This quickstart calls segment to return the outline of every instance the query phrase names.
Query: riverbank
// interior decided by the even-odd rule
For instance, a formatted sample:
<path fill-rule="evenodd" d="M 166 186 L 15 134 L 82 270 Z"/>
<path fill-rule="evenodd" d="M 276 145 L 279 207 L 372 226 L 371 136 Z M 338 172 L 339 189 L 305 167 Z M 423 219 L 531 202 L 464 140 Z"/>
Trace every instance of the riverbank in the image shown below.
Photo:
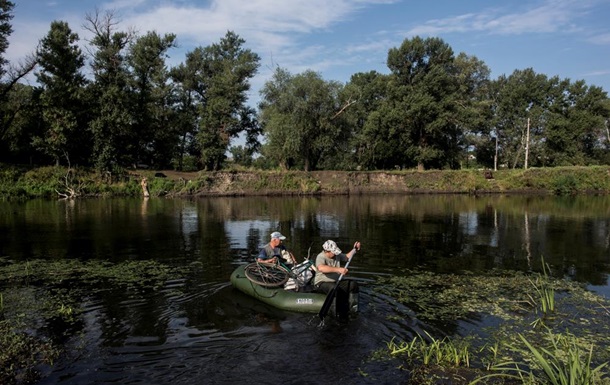
<path fill-rule="evenodd" d="M 142 196 L 144 189 L 152 196 L 186 197 L 203 196 L 301 195 L 415 194 L 445 193 L 460 194 L 527 193 L 557 195 L 584 194 L 610 194 L 610 166 L 540 168 L 533 168 L 526 170 L 437 170 L 423 171 L 407 170 L 385 171 L 282 171 L 234 170 L 211 172 L 180 172 L 169 170 L 131 170 L 117 174 L 106 173 L 102 174 L 90 171 L 60 167 L 47 167 L 30 169 L 0 166 L 0 198 L 68 198 L 94 196 Z"/>

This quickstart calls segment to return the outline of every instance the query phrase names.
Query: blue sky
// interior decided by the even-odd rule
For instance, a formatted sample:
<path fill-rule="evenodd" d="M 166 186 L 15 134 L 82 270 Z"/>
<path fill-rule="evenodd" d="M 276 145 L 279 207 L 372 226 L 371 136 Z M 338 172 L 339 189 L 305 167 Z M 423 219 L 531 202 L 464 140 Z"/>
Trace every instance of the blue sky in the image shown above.
<path fill-rule="evenodd" d="M 7 53 L 8 60 L 16 61 L 35 51 L 37 42 L 46 35 L 53 20 L 65 20 L 84 41 L 91 35 L 82 28 L 87 13 L 92 14 L 97 10 L 113 10 L 120 20 L 119 29 L 134 28 L 142 34 L 153 30 L 159 33 L 175 33 L 180 47 L 172 50 L 168 62 L 170 66 L 184 61 L 185 53 L 197 47 L 217 42 L 230 29 L 246 40 L 246 46 L 261 56 L 260 72 L 252 82 L 251 101 L 259 100 L 258 90 L 270 77 L 273 67 L 280 66 L 294 74 L 310 69 L 321 73 L 324 79 L 347 82 L 354 73 L 373 70 L 388 74 L 386 63 L 388 50 L 417 35 L 440 37 L 451 46 L 455 53 L 463 52 L 484 61 L 490 69 L 493 80 L 503 74 L 509 75 L 516 69 L 533 68 L 537 73 L 578 80 L 610 90 L 610 0 L 432 0 L 426 1 L 404 0 L 72 0 L 12 0 L 16 3 L 12 24 L 14 30 Z"/>

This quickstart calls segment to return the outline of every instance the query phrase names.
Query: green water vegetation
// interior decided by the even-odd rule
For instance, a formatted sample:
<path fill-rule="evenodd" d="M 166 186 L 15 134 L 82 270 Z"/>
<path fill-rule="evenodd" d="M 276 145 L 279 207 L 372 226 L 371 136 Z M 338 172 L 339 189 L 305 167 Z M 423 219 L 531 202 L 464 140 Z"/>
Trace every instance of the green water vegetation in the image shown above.
<path fill-rule="evenodd" d="M 135 297 L 161 288 L 167 281 L 183 275 L 180 269 L 152 261 L 129 261 L 114 263 L 108 261 L 50 260 L 14 261 L 0 257 L 0 383 L 5 385 L 33 383 L 39 379 L 42 371 L 51 366 L 64 351 L 63 341 L 67 337 L 78 333 L 83 324 L 83 311 L 80 305 L 85 297 L 90 299 L 92 295 L 111 299 L 113 290 L 130 293 Z"/>
<path fill-rule="evenodd" d="M 82 169 L 53 166 L 37 168 L 18 167 L 0 164 L 0 198 L 9 199 L 56 198 L 73 199 L 81 197 L 128 196 L 143 196 L 141 181 L 146 178 L 148 191 L 152 197 L 167 196 L 171 197 L 201 195 L 305 195 L 328 194 L 397 193 L 456 193 L 477 194 L 514 192 L 558 195 L 595 194 L 610 194 L 610 169 L 606 166 L 574 167 L 561 167 L 521 170 L 500 170 L 492 174 L 493 178 L 489 179 L 484 171 L 471 169 L 418 171 L 414 170 L 376 171 L 320 171 L 316 172 L 253 170 L 241 169 L 213 172 L 178 173 L 170 171 L 158 172 L 143 170 L 118 170 L 114 173 L 107 172 L 101 173 L 91 169 Z"/>
<path fill-rule="evenodd" d="M 504 383 L 513 384 L 610 384 L 610 378 L 606 363 L 610 358 L 610 344 L 609 301 L 587 290 L 580 284 L 561 278 L 555 278 L 550 275 L 551 267 L 543 263 L 541 273 L 524 274 L 520 272 L 492 271 L 488 275 L 457 274 L 436 274 L 415 270 L 405 271 L 402 275 L 379 279 L 375 291 L 386 298 L 390 298 L 405 308 L 404 317 L 421 319 L 429 330 L 455 330 L 452 335 L 435 336 L 433 332 L 416 333 L 412 339 L 400 341 L 395 338 L 386 344 L 389 357 L 401 357 L 401 364 L 409 373 L 412 383 L 431 384 L 440 383 L 467 384 L 471 383 L 490 384 Z M 462 337 L 458 331 L 458 321 L 482 325 Z"/>

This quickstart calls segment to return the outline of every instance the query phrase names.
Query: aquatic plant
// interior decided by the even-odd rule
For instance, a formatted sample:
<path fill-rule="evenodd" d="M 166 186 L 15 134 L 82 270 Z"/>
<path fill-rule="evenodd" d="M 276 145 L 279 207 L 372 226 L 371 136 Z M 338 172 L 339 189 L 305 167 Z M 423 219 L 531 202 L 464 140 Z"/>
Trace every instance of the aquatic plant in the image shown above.
<path fill-rule="evenodd" d="M 555 311 L 555 291 L 549 278 L 550 266 L 544 262 L 542 257 L 542 263 L 543 273 L 538 275 L 534 280 L 530 279 L 530 282 L 537 294 L 538 302 L 530 295 L 531 300 L 539 305 L 542 313 L 542 317 L 537 319 L 532 322 L 533 326 L 543 325 L 545 318 Z"/>
<path fill-rule="evenodd" d="M 538 347 L 519 333 L 520 340 L 526 348 L 524 355 L 524 363 L 513 361 L 502 362 L 490 369 L 501 372 L 483 376 L 471 382 L 471 385 L 495 377 L 499 377 L 521 381 L 524 384 L 536 384 L 541 383 L 553 385 L 593 385 L 610 383 L 610 379 L 604 377 L 603 369 L 609 364 L 605 362 L 593 368 L 592 363 L 594 345 L 590 346 L 587 352 L 583 352 L 576 338 L 569 334 L 554 334 L 549 329 L 548 334 L 549 347 Z M 521 351 L 519 347 L 513 345 L 513 351 Z"/>
<path fill-rule="evenodd" d="M 466 384 L 467 380 L 454 380 L 458 377 L 481 383 L 496 383 L 500 381 L 518 382 L 530 384 L 555 383 L 547 381 L 543 369 L 544 363 L 536 363 L 536 356 L 522 339 L 527 338 L 528 343 L 540 353 L 537 358 L 552 360 L 539 346 L 544 346 L 557 360 L 573 357 L 564 365 L 561 373 L 579 373 L 586 379 L 588 369 L 596 379 L 595 384 L 610 384 L 603 363 L 610 359 L 610 350 L 602 348 L 610 343 L 610 326 L 607 321 L 610 306 L 604 297 L 586 290 L 584 286 L 572 281 L 552 277 L 549 265 L 543 264 L 542 271 L 536 275 L 504 271 L 490 271 L 488 276 L 464 274 L 435 274 L 430 272 L 408 270 L 404 275 L 380 278 L 381 284 L 374 290 L 387 300 L 394 300 L 407 309 L 409 323 L 420 322 L 430 325 L 458 327 L 457 320 L 484 324 L 487 319 L 492 320 L 494 327 L 480 328 L 469 336 L 467 355 L 452 348 L 448 337 L 441 340 L 419 334 L 409 341 L 398 343 L 396 338 L 387 345 L 390 356 L 406 358 L 411 374 L 419 380 L 428 376 L 453 375 L 453 384 Z M 457 370 L 453 360 L 461 355 L 468 358 L 468 364 L 461 364 Z M 571 347 L 565 343 L 570 337 L 574 342 Z M 577 378 L 576 374 L 562 375 Z M 515 366 L 523 372 L 514 372 Z M 592 350 L 595 354 L 582 354 Z M 400 317 L 396 316 L 396 322 L 401 322 Z M 572 382 L 578 385 L 584 382 Z"/>
<path fill-rule="evenodd" d="M 52 365 L 54 360 L 62 351 L 58 342 L 64 337 L 64 333 L 75 333 L 81 326 L 82 316 L 81 309 L 78 305 L 83 296 L 100 295 L 109 290 L 121 290 L 136 296 L 141 296 L 162 287 L 169 280 L 177 277 L 179 270 L 155 261 L 128 261 L 117 263 L 93 260 L 84 262 L 74 259 L 52 260 L 9 261 L 0 259 L 0 288 L 4 289 L 0 294 L 0 384 L 34 383 L 38 378 L 38 368 L 42 365 Z M 55 330 L 47 325 L 61 325 Z"/>
<path fill-rule="evenodd" d="M 35 383 L 40 377 L 39 369 L 41 364 L 45 364 L 52 365 L 54 361 L 59 355 L 59 350 L 49 342 L 34 337 L 29 335 L 24 332 L 16 331 L 8 322 L 3 320 L 0 324 L 0 383 L 4 385 Z"/>
<path fill-rule="evenodd" d="M 404 355 L 409 359 L 413 361 L 418 361 L 425 365 L 436 364 L 436 365 L 457 367 L 460 366 L 470 367 L 470 346 L 464 341 L 456 341 L 446 337 L 439 339 L 433 337 L 426 331 L 424 331 L 426 338 L 418 334 L 410 341 L 397 342 L 393 339 L 387 344 L 390 351 L 391 355 Z"/>

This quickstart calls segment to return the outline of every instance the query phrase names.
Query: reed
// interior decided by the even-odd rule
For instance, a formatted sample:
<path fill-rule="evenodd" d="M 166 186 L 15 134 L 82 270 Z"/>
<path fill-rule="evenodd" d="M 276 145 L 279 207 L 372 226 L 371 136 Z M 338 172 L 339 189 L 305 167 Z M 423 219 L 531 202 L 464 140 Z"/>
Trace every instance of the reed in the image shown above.
<path fill-rule="evenodd" d="M 415 336 L 410 342 L 404 342 L 396 343 L 393 338 L 388 344 L 391 355 L 405 354 L 410 360 L 419 361 L 424 365 L 428 365 L 435 364 L 441 366 L 446 366 L 457 367 L 461 366 L 470 367 L 470 358 L 469 345 L 466 343 L 458 343 L 446 337 L 442 339 L 436 339 L 427 332 L 425 332 L 427 339 L 420 335 Z"/>
<path fill-rule="evenodd" d="M 546 317 L 555 312 L 555 291 L 549 278 L 550 266 L 544 262 L 544 258 L 542 258 L 542 266 L 543 272 L 537 276 L 535 280 L 529 280 L 532 285 L 537 296 L 536 300 L 531 294 L 529 296 L 532 302 L 538 305 L 543 316 L 532 322 L 532 326 L 544 325 L 544 321 Z"/>
<path fill-rule="evenodd" d="M 579 345 L 576 338 L 571 335 L 561 335 L 553 334 L 549 329 L 549 347 L 538 347 L 526 339 L 522 334 L 518 335 L 525 348 L 524 359 L 528 365 L 514 361 L 503 362 L 492 367 L 491 370 L 501 372 L 484 376 L 472 381 L 471 385 L 487 380 L 493 377 L 516 380 L 524 384 L 574 385 L 594 385 L 602 383 L 603 369 L 608 365 L 607 361 L 595 367 L 591 365 L 593 354 L 593 344 L 585 353 Z M 512 350 L 519 350 L 516 346 Z"/>

